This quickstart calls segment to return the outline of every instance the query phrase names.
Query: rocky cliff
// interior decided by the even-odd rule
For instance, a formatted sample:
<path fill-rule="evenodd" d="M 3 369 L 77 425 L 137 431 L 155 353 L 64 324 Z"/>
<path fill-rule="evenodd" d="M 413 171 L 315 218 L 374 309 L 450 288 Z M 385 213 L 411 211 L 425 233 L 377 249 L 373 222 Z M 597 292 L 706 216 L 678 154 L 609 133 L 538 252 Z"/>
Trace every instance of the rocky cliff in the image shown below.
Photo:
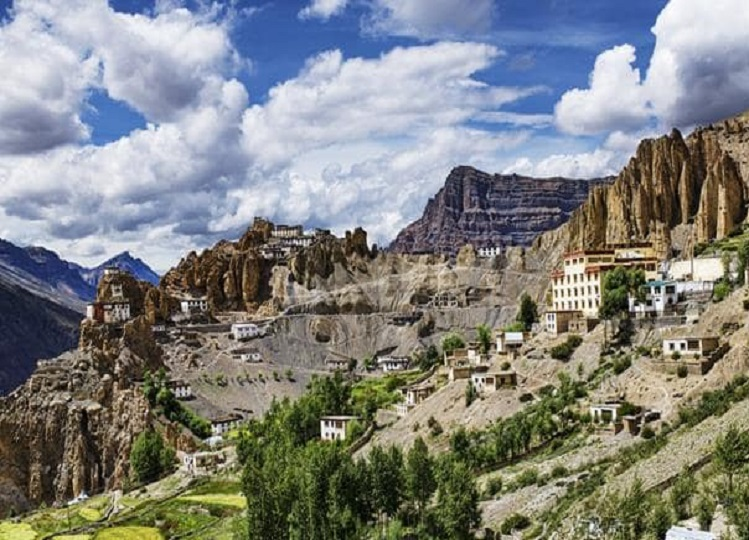
<path fill-rule="evenodd" d="M 155 343 L 148 324 L 143 318 L 137 318 L 120 329 L 110 326 L 97 326 L 87 322 L 82 325 L 80 348 L 41 365 L 24 385 L 0 401 L 0 514 L 5 515 L 11 509 L 17 512 L 39 503 L 67 500 L 83 491 L 91 493 L 118 487 L 128 473 L 130 448 L 136 435 L 145 429 L 149 421 L 148 404 L 132 381 L 141 378 L 145 369 L 157 369 L 163 365 L 160 347 Z"/>
<path fill-rule="evenodd" d="M 464 244 L 471 244 L 477 248 L 482 247 L 516 245 L 528 246 L 539 233 L 557 228 L 569 219 L 572 212 L 586 199 L 591 186 L 603 184 L 608 180 L 573 180 L 562 178 L 539 179 L 515 175 L 491 175 L 468 166 L 461 166 L 451 170 L 444 187 L 428 202 L 422 217 L 402 230 L 390 246 L 390 250 L 398 253 L 429 252 L 455 254 Z"/>
<path fill-rule="evenodd" d="M 646 139 L 641 142 L 635 154 L 610 186 L 594 187 L 586 202 L 575 211 L 563 231 L 556 231 L 538 240 L 537 246 L 548 244 L 552 238 L 564 238 L 568 248 L 600 248 L 607 244 L 652 241 L 664 252 L 671 243 L 671 233 L 677 229 L 684 229 L 694 242 L 706 242 L 724 237 L 745 221 L 749 178 L 749 116 L 740 116 L 696 130 L 686 138 L 677 130 L 657 139 Z"/>
<path fill-rule="evenodd" d="M 270 236 L 269 224 L 261 220 L 252 225 L 237 242 L 221 241 L 212 248 L 205 250 L 199 255 L 193 251 L 164 276 L 160 285 L 161 289 L 175 295 L 190 293 L 206 296 L 211 308 L 221 311 L 256 311 L 261 308 L 270 312 L 284 308 L 283 302 L 274 291 L 273 278 L 274 269 L 278 267 L 288 268 L 288 281 L 285 286 L 292 287 L 296 285 L 309 289 L 315 289 L 337 272 L 346 274 L 365 273 L 368 261 L 376 255 L 368 248 L 366 232 L 361 229 L 346 233 L 345 238 L 340 239 L 330 235 L 320 238 L 312 245 L 286 258 L 274 259 L 262 257 L 261 248 Z M 157 303 L 155 293 L 152 297 L 154 312 L 165 312 L 164 305 Z"/>
<path fill-rule="evenodd" d="M 116 267 L 129 273 L 139 280 L 148 282 L 154 285 L 158 285 L 160 279 L 159 275 L 150 268 L 142 259 L 132 256 L 129 251 L 125 251 L 111 258 L 99 265 L 93 268 L 80 268 L 79 272 L 82 278 L 93 287 L 96 287 L 103 275 L 106 268 Z"/>

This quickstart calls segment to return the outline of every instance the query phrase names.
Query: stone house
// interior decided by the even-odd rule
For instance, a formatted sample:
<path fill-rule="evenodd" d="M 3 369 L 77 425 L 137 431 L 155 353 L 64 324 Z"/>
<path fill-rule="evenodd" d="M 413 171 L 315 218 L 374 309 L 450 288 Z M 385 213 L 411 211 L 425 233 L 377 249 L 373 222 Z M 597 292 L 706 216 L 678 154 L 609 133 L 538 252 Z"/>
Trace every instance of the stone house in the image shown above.
<path fill-rule="evenodd" d="M 377 366 L 385 373 L 408 370 L 410 360 L 408 357 L 402 356 L 389 356 L 377 357 Z"/>
<path fill-rule="evenodd" d="M 359 418 L 355 416 L 339 415 L 323 416 L 320 420 L 320 428 L 321 440 L 327 441 L 344 440 L 346 439 L 348 426 L 355 420 Z"/>
<path fill-rule="evenodd" d="M 190 384 L 184 381 L 180 380 L 172 380 L 167 382 L 167 386 L 172 392 L 177 399 L 189 399 L 193 397 L 193 392 Z"/>
<path fill-rule="evenodd" d="M 231 333 L 234 339 L 237 340 L 251 339 L 262 335 L 262 331 L 258 325 L 254 323 L 243 322 L 241 323 L 234 323 L 231 327 Z"/>
<path fill-rule="evenodd" d="M 719 337 L 679 337 L 677 338 L 669 338 L 663 340 L 663 354 L 666 358 L 675 356 L 675 354 L 683 358 L 697 358 L 708 355 L 719 348 Z"/>
<path fill-rule="evenodd" d="M 242 420 L 242 416 L 237 414 L 230 414 L 228 415 L 210 419 L 211 427 L 211 433 L 215 436 L 219 436 L 233 429 L 238 428 Z"/>

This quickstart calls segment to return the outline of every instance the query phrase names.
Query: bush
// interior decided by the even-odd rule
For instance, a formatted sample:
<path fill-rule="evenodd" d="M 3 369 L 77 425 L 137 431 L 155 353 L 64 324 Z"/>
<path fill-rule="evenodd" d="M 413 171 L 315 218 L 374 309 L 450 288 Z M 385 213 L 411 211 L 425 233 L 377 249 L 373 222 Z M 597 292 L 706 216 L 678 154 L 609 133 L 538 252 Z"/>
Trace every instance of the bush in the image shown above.
<path fill-rule="evenodd" d="M 503 520 L 505 521 L 501 524 L 500 531 L 503 535 L 510 535 L 513 530 L 521 530 L 525 529 L 530 526 L 530 520 L 527 516 L 520 514 L 514 514 Z"/>
<path fill-rule="evenodd" d="M 671 356 L 672 360 L 678 361 L 681 357 L 681 355 L 679 351 L 674 351 Z"/>
<path fill-rule="evenodd" d="M 491 478 L 487 481 L 484 493 L 486 499 L 491 499 L 501 492 L 503 486 L 502 477 L 496 476 Z"/>
<path fill-rule="evenodd" d="M 561 465 L 557 465 L 552 469 L 551 473 L 551 477 L 555 479 L 564 477 L 568 476 L 569 472 L 567 468 L 565 466 Z"/>
<path fill-rule="evenodd" d="M 742 302 L 743 308 L 745 311 L 749 311 L 749 299 L 744 299 Z"/>
<path fill-rule="evenodd" d="M 686 365 L 679 365 L 677 369 L 677 376 L 680 378 L 686 378 L 688 375 L 688 369 Z"/>
<path fill-rule="evenodd" d="M 621 357 L 615 358 L 612 363 L 614 373 L 618 375 L 622 373 L 631 367 L 632 363 L 631 358 L 625 355 Z"/>
<path fill-rule="evenodd" d="M 567 339 L 567 343 L 573 348 L 576 348 L 582 344 L 583 340 L 581 336 L 574 334 L 570 334 Z"/>
<path fill-rule="evenodd" d="M 642 428 L 641 433 L 641 437 L 644 439 L 649 440 L 654 438 L 656 434 L 652 427 L 648 425 L 647 425 Z"/>
<path fill-rule="evenodd" d="M 520 473 L 515 480 L 515 485 L 519 488 L 521 488 L 536 484 L 539 480 L 539 474 L 537 469 L 533 468 L 529 468 Z"/>
<path fill-rule="evenodd" d="M 564 361 L 568 361 L 577 347 L 581 346 L 583 339 L 578 335 L 573 334 L 568 336 L 566 341 L 552 348 L 550 352 L 553 359 Z"/>
<path fill-rule="evenodd" d="M 720 302 L 726 298 L 729 294 L 731 290 L 730 285 L 724 281 L 722 281 L 715 285 L 713 292 L 713 302 Z"/>
<path fill-rule="evenodd" d="M 525 393 L 519 396 L 519 401 L 522 403 L 533 401 L 534 397 L 531 393 Z"/>
<path fill-rule="evenodd" d="M 506 361 L 501 364 L 500 368 L 502 371 L 506 371 L 510 369 L 511 365 L 509 362 Z"/>
<path fill-rule="evenodd" d="M 427 426 L 430 430 L 430 434 L 432 437 L 436 437 L 443 433 L 443 429 L 440 423 L 432 416 L 430 416 L 427 421 Z"/>
<path fill-rule="evenodd" d="M 473 403 L 478 396 L 477 390 L 471 381 L 469 379 L 465 392 L 465 406 L 468 407 Z"/>
<path fill-rule="evenodd" d="M 641 345 L 636 348 L 636 352 L 639 356 L 650 357 L 651 355 L 651 351 L 650 347 L 645 346 Z"/>

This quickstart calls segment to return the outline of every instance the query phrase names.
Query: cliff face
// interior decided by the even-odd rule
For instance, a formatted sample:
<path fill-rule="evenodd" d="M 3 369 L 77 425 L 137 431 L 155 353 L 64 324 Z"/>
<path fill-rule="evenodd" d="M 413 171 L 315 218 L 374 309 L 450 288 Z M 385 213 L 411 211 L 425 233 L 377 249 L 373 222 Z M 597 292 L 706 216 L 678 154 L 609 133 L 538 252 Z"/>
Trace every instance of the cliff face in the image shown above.
<path fill-rule="evenodd" d="M 4 516 L 11 507 L 17 512 L 37 503 L 66 500 L 84 490 L 90 493 L 118 487 L 127 474 L 129 467 L 128 457 L 134 437 L 146 428 L 148 421 L 148 404 L 132 381 L 141 377 L 144 369 L 156 369 L 162 365 L 161 350 L 154 341 L 147 323 L 141 318 L 128 322 L 122 330 L 86 323 L 82 324 L 80 349 L 62 356 L 39 367 L 24 385 L 5 398 L 0 399 L 0 511 Z"/>
<path fill-rule="evenodd" d="M 688 226 L 697 243 L 723 238 L 746 219 L 747 187 L 749 180 L 749 123 L 745 115 L 724 122 L 698 129 L 685 139 L 676 129 L 670 135 L 641 142 L 634 156 L 611 185 L 594 188 L 585 203 L 573 213 L 566 227 L 567 248 L 599 248 L 605 245 L 638 241 L 652 241 L 664 251 L 670 243 L 670 231 L 679 226 Z M 538 245 L 546 243 L 548 239 L 539 239 Z"/>
<path fill-rule="evenodd" d="M 283 287 L 274 286 L 273 273 L 278 266 L 287 266 L 289 270 L 288 278 L 291 283 L 309 289 L 314 289 L 336 274 L 349 274 L 357 271 L 366 272 L 367 262 L 374 256 L 367 245 L 367 234 L 361 229 L 356 229 L 353 233 L 347 232 L 345 238 L 339 239 L 329 235 L 319 239 L 311 246 L 303 249 L 283 260 L 265 259 L 260 249 L 271 233 L 266 222 L 257 222 L 236 242 L 222 241 L 198 255 L 193 251 L 164 276 L 160 288 L 171 293 L 177 293 L 187 291 L 206 296 L 209 304 L 213 309 L 225 311 L 235 310 L 254 312 L 261 308 L 275 310 L 283 308 L 283 293 L 289 284 Z M 153 293 L 147 300 L 146 312 L 166 312 Z"/>
<path fill-rule="evenodd" d="M 398 253 L 430 251 L 454 254 L 465 244 L 472 244 L 475 248 L 502 245 L 529 245 L 539 233 L 557 228 L 569 219 L 570 215 L 587 197 L 590 187 L 602 184 L 606 180 L 572 180 L 561 178 L 538 179 L 515 175 L 491 175 L 467 166 L 454 168 L 447 179 L 444 187 L 428 202 L 422 217 L 402 230 L 390 246 L 391 250 Z"/>

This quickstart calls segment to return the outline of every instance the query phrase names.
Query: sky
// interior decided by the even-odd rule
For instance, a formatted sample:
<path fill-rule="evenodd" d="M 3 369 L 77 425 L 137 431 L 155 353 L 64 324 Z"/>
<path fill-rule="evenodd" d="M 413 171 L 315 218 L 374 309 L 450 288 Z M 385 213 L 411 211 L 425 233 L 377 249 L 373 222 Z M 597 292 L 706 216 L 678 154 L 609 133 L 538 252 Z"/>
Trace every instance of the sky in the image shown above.
<path fill-rule="evenodd" d="M 21 245 L 43 245 L 74 261 L 91 266 L 126 248 L 162 272 L 190 251 L 239 237 L 257 215 L 277 222 L 329 228 L 338 233 L 362 225 L 372 241 L 386 246 L 405 225 L 417 218 L 455 165 L 472 165 L 488 172 L 588 178 L 618 173 L 642 138 L 716 121 L 749 108 L 749 10 L 745 0 L 429 0 L 109 0 L 0 0 L 0 236 Z"/>

